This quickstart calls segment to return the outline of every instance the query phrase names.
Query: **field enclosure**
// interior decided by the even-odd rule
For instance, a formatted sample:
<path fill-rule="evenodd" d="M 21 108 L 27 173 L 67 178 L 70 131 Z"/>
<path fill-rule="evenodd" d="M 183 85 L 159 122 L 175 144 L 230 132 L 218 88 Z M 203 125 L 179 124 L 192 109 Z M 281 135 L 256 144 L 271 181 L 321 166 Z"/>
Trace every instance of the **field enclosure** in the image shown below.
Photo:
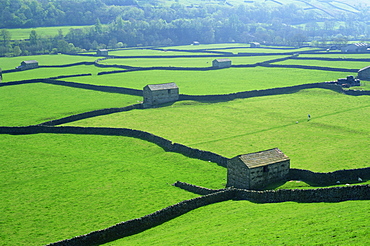
<path fill-rule="evenodd" d="M 44 129 L 66 129 L 73 127 L 81 132 L 91 128 L 124 130 L 129 129 L 145 132 L 191 148 L 208 151 L 227 158 L 271 148 L 278 147 L 291 158 L 291 167 L 319 172 L 332 172 L 336 170 L 366 168 L 370 167 L 368 157 L 370 118 L 369 81 L 362 81 L 360 87 L 348 89 L 357 91 L 358 97 L 323 88 L 311 88 L 288 93 L 235 99 L 231 95 L 239 92 L 297 86 L 335 80 L 351 75 L 357 76 L 356 71 L 368 65 L 369 55 L 325 53 L 307 48 L 301 49 L 252 49 L 243 44 L 219 44 L 211 45 L 168 47 L 157 49 L 124 49 L 110 52 L 111 57 L 95 62 L 99 58 L 93 54 L 36 56 L 32 57 L 0 58 L 0 66 L 3 70 L 3 81 L 0 85 L 0 117 L 1 213 L 0 239 L 3 245 L 44 245 L 109 227 L 118 223 L 142 217 L 175 204 L 201 196 L 172 186 L 177 180 L 211 189 L 224 189 L 226 182 L 226 169 L 216 163 L 169 151 L 153 142 L 130 136 L 95 134 L 77 134 L 45 131 L 34 134 L 14 134 L 16 130 L 49 122 Z M 108 243 L 108 245 L 240 245 L 244 244 L 257 245 L 341 244 L 368 245 L 370 201 L 366 200 L 334 203 L 300 203 L 296 202 L 268 203 L 230 200 L 199 208 L 151 229 Z M 144 85 L 173 82 L 179 86 L 181 95 L 194 96 L 193 100 L 182 100 L 155 108 L 120 111 L 123 107 L 142 103 L 141 91 Z M 294 180 L 274 185 L 273 189 L 320 188 L 312 184 Z M 233 62 L 233 67 L 222 69 L 211 69 L 212 59 L 229 57 Z M 13 70 L 22 60 L 39 60 L 40 68 L 22 71 Z M 84 117 L 84 113 L 108 108 L 115 109 L 113 113 Z M 60 125 L 54 125 L 50 122 L 72 116 L 76 117 Z M 349 186 L 370 184 L 365 178 L 360 182 L 348 184 Z M 337 58 L 341 61 L 328 61 L 320 58 Z M 224 99 L 211 99 L 216 95 L 225 95 Z M 296 52 L 303 52 L 295 59 L 290 56 Z M 298 57 L 316 58 L 307 60 Z M 343 183 L 334 186 L 347 186 Z"/>

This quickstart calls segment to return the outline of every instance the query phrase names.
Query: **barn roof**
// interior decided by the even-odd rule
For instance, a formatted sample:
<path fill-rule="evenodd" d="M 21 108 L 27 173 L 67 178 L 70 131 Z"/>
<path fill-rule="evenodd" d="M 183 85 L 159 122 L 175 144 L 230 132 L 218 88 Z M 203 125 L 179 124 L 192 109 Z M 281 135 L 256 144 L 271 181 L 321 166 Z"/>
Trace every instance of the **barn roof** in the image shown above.
<path fill-rule="evenodd" d="M 28 61 L 24 61 L 22 62 L 26 64 L 30 64 L 39 63 L 35 60 L 26 60 Z"/>
<path fill-rule="evenodd" d="M 216 59 L 213 61 L 222 62 L 227 62 L 231 61 L 231 60 L 227 58 L 222 58 L 224 59 Z"/>
<path fill-rule="evenodd" d="M 368 67 L 365 67 L 359 70 L 358 72 L 360 72 L 370 69 L 370 66 L 366 66 Z"/>
<path fill-rule="evenodd" d="M 254 153 L 246 154 L 238 156 L 236 157 L 238 158 L 249 168 L 253 168 L 267 165 L 288 160 L 289 160 L 289 157 L 285 155 L 282 151 L 277 148 L 273 148 L 275 149 L 271 149 Z"/>
<path fill-rule="evenodd" d="M 145 86 L 147 87 L 152 91 L 159 90 L 174 89 L 178 89 L 178 86 L 174 83 L 165 83 L 163 84 L 153 84 Z"/>

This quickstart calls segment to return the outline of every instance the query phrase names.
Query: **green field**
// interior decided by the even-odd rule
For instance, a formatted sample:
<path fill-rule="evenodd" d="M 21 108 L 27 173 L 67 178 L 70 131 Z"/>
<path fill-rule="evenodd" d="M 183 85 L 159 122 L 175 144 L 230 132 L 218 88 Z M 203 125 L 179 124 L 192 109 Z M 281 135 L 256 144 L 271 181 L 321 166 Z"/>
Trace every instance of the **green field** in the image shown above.
<path fill-rule="evenodd" d="M 140 217 L 185 200 L 199 196 L 170 185 L 179 181 L 214 189 L 225 188 L 226 169 L 215 164 L 166 151 L 153 143 L 130 137 L 64 134 L 2 135 L 0 141 L 1 188 L 0 193 L 0 245 L 43 245 L 106 228 L 120 222 Z M 66 125 L 86 127 L 104 127 L 127 128 L 142 130 L 194 148 L 211 151 L 227 157 L 278 147 L 291 158 L 291 167 L 320 172 L 369 167 L 368 152 L 370 130 L 370 96 L 354 97 L 323 89 L 307 89 L 296 93 L 216 102 L 179 101 L 162 107 L 118 113 L 72 122 Z M 349 201 L 337 203 L 301 203 L 287 202 L 272 204 L 259 204 L 246 201 L 227 201 L 197 209 L 142 233 L 118 240 L 106 245 L 368 245 L 370 201 Z M 224 69 L 207 71 L 135 71 L 98 76 L 97 72 L 123 70 L 82 65 L 64 68 L 43 68 L 3 74 L 5 82 L 92 72 L 93 76 L 62 79 L 70 82 L 141 89 L 148 84 L 176 82 L 182 94 L 209 95 L 280 87 L 335 80 L 349 75 L 349 73 L 302 69 L 257 67 Z M 98 109 L 127 106 L 141 102 L 141 97 L 41 83 L 0 86 L 0 126 L 27 126 Z M 143 58 L 109 59 L 101 63 L 135 66 L 186 66 L 203 67 L 214 58 L 161 58 L 161 51 L 128 49 L 113 54 L 147 55 L 151 53 L 159 57 L 148 59 Z M 95 61 L 96 57 L 52 55 L 14 58 L 0 58 L 0 66 L 5 70 L 14 68 L 23 60 L 37 59 L 41 65 L 57 65 L 88 61 Z M 251 64 L 282 57 L 281 56 L 231 57 L 233 64 Z M 272 185 L 276 189 L 313 188 L 304 182 L 294 181 Z M 331 62 L 331 67 L 354 68 L 363 62 Z M 226 47 L 240 47 L 240 44 L 203 45 L 210 49 L 227 51 Z M 320 64 L 315 59 L 304 63 L 314 66 Z M 330 53 L 319 53 L 318 57 L 332 57 Z M 288 60 L 294 64 L 300 64 L 301 60 Z M 167 48 L 180 49 L 186 48 L 177 46 Z M 364 180 L 361 184 L 369 184 L 370 180 Z M 188 45 L 188 49 L 201 47 Z M 307 121 L 307 114 L 311 115 L 311 120 Z M 367 89 L 367 85 L 359 88 Z"/>
<path fill-rule="evenodd" d="M 109 59 L 99 62 L 100 64 L 109 65 L 123 65 L 137 67 L 212 67 L 212 62 L 214 59 L 225 58 L 223 57 L 199 57 L 201 58 L 193 57 L 187 58 L 164 58 L 160 59 L 156 58 L 129 58 L 121 59 L 117 58 L 113 59 Z M 232 61 L 232 65 L 244 65 L 253 64 L 270 60 L 282 58 L 287 57 L 283 55 L 284 56 L 256 56 L 234 57 L 229 57 Z"/>
<path fill-rule="evenodd" d="M 142 71 L 113 74 L 89 77 L 67 78 L 62 80 L 68 81 L 99 85 L 125 87 L 136 89 L 141 89 L 148 84 L 154 84 L 174 82 L 179 86 L 181 94 L 200 95 L 225 94 L 233 93 L 242 91 L 257 90 L 311 83 L 329 81 L 333 81 L 351 74 L 343 72 L 331 72 L 315 70 L 314 74 L 311 70 L 301 69 L 253 67 L 251 68 L 234 68 L 206 71 L 168 71 L 164 70 Z"/>
<path fill-rule="evenodd" d="M 59 30 L 62 30 L 63 35 L 66 35 L 70 30 L 71 29 L 77 29 L 89 27 L 91 26 L 56 26 L 54 27 L 47 27 L 27 28 L 22 28 L 6 29 L 10 32 L 12 41 L 13 40 L 21 40 L 28 39 L 32 30 L 36 31 L 38 35 L 45 37 L 53 37 L 58 35 L 59 34 Z"/>
<path fill-rule="evenodd" d="M 97 117 L 71 123 L 68 125 L 83 126 L 114 127 L 122 127 L 147 131 L 173 141 L 192 147 L 217 153 L 230 158 L 240 154 L 256 152 L 261 150 L 278 147 L 291 158 L 291 167 L 307 169 L 318 172 L 326 172 L 341 169 L 367 167 L 369 164 L 366 151 L 361 151 L 362 146 L 370 146 L 369 134 L 370 124 L 368 120 L 370 116 L 370 100 L 369 96 L 353 97 L 339 94 L 331 91 L 319 89 L 312 89 L 293 94 L 236 100 L 222 103 L 201 103 L 185 101 L 176 103 L 168 107 L 144 110 L 138 110 Z M 307 114 L 311 114 L 312 119 L 307 123 Z"/>
<path fill-rule="evenodd" d="M 97 57 L 79 56 L 67 55 L 60 54 L 56 55 L 48 55 L 28 56 L 24 56 L 5 58 L 0 58 L 0 67 L 4 70 L 8 70 L 13 69 L 18 66 L 19 66 L 22 61 L 29 60 L 36 60 L 38 61 L 40 66 L 49 65 L 60 65 L 71 64 L 81 62 L 92 62 L 99 58 Z"/>

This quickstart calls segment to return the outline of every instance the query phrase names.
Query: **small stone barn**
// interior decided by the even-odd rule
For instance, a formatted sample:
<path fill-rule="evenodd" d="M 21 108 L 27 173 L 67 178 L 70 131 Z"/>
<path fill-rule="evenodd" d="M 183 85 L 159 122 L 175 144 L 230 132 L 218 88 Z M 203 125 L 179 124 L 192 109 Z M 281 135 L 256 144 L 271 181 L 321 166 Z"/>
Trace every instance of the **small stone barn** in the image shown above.
<path fill-rule="evenodd" d="M 260 43 L 256 42 L 251 42 L 250 45 L 251 48 L 256 48 L 260 47 Z"/>
<path fill-rule="evenodd" d="M 231 60 L 226 58 L 227 59 L 217 59 L 213 60 L 212 65 L 213 68 L 225 68 L 230 67 L 232 63 Z"/>
<path fill-rule="evenodd" d="M 37 68 L 39 65 L 37 61 L 35 60 L 30 60 L 26 61 L 22 61 L 20 66 L 17 67 L 17 69 L 22 70 L 30 69 L 35 68 Z"/>
<path fill-rule="evenodd" d="M 143 93 L 144 101 L 143 103 L 144 107 L 150 107 L 158 105 L 164 103 L 177 101 L 179 98 L 179 90 L 178 86 L 174 83 L 167 83 L 163 84 L 156 84 L 148 85 L 143 88 Z"/>
<path fill-rule="evenodd" d="M 97 51 L 97 55 L 102 56 L 108 56 L 108 50 L 106 49 L 98 49 Z"/>
<path fill-rule="evenodd" d="M 2 74 L 2 69 L 0 67 L 0 82 L 2 82 L 2 77 L 3 79 Z"/>
<path fill-rule="evenodd" d="M 352 43 L 354 44 L 349 44 L 341 48 L 341 51 L 344 53 L 361 53 L 368 52 L 368 47 L 369 49 L 370 45 L 366 43 Z"/>
<path fill-rule="evenodd" d="M 366 80 L 370 80 L 370 66 L 366 66 L 368 67 L 365 67 L 359 70 L 358 73 L 358 79 Z"/>
<path fill-rule="evenodd" d="M 284 180 L 288 174 L 290 169 L 290 159 L 282 151 L 276 148 L 259 152 L 241 155 L 240 155 L 228 160 L 227 167 L 227 187 L 233 187 L 243 189 L 259 189 L 264 187 L 271 183 L 281 180 Z"/>

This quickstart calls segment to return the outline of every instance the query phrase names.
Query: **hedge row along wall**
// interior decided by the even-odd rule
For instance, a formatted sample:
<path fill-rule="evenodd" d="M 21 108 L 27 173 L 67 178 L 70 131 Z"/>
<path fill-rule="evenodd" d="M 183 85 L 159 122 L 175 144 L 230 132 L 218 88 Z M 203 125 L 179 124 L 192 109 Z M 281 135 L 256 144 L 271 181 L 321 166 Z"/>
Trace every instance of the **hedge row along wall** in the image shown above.
<path fill-rule="evenodd" d="M 229 200 L 246 200 L 259 203 L 271 203 L 291 201 L 304 203 L 319 202 L 338 202 L 350 200 L 370 200 L 370 185 L 357 185 L 355 186 L 303 190 L 280 190 L 258 191 L 235 189 L 226 189 L 193 199 L 181 202 L 140 218 L 135 219 L 120 223 L 105 229 L 92 232 L 88 234 L 49 244 L 55 246 L 71 246 L 77 245 L 81 246 L 94 245 L 98 245 L 109 242 L 147 230 L 186 213 L 197 208 L 212 204 Z"/>

